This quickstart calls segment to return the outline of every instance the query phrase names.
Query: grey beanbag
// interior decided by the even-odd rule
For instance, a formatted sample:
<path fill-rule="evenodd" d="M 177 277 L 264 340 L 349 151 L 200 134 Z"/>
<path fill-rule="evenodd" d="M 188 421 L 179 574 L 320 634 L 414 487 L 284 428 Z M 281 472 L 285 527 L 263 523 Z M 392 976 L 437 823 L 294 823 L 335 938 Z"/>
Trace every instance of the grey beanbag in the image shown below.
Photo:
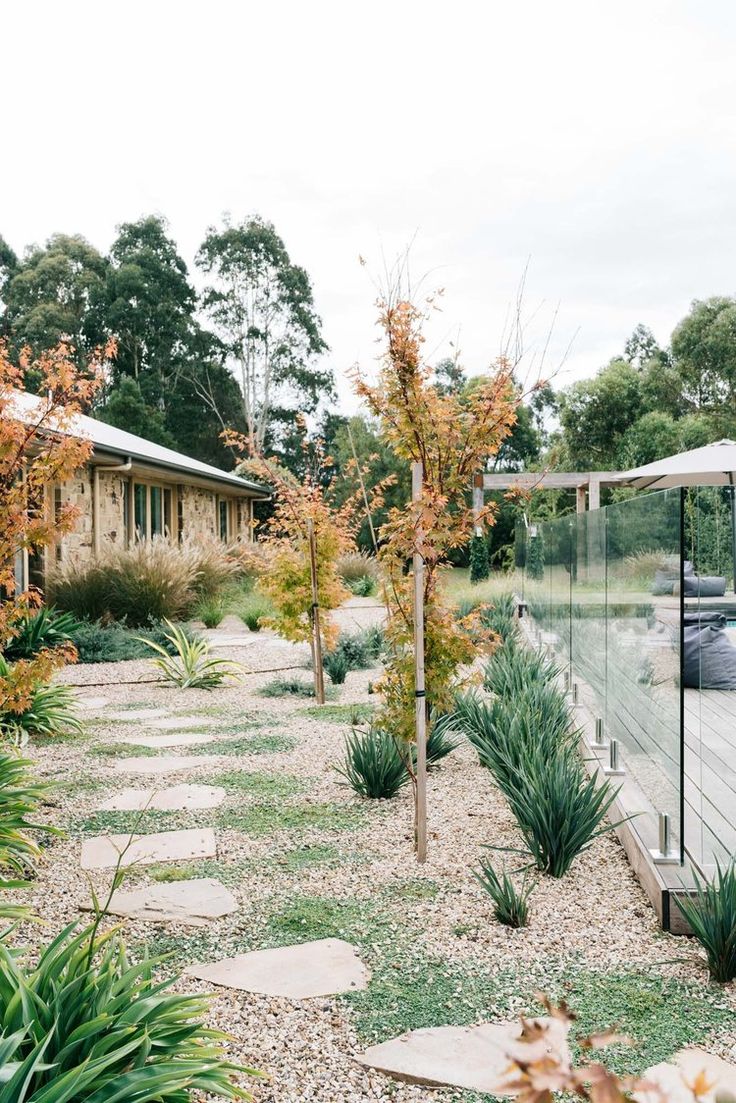
<path fill-rule="evenodd" d="M 726 628 L 726 618 L 725 614 L 717 611 L 690 611 L 684 613 L 683 622 L 685 626 L 696 626 L 703 627 L 707 625 L 713 625 L 722 628 Z"/>
<path fill-rule="evenodd" d="M 723 629 L 713 625 L 707 625 L 703 627 L 689 626 L 684 627 L 684 683 L 686 687 L 705 689 L 736 690 L 736 648 L 729 641 Z"/>
<path fill-rule="evenodd" d="M 726 581 L 725 577 L 711 576 L 686 575 L 684 578 L 684 593 L 686 597 L 692 597 L 696 596 L 707 597 L 719 597 L 725 595 Z"/>
<path fill-rule="evenodd" d="M 663 562 L 663 566 L 655 572 L 655 578 L 651 590 L 652 594 L 656 596 L 673 594 L 676 585 L 680 580 L 680 568 L 676 557 L 667 557 Z M 683 576 L 694 576 L 694 568 L 692 562 L 685 560 L 683 564 Z"/>

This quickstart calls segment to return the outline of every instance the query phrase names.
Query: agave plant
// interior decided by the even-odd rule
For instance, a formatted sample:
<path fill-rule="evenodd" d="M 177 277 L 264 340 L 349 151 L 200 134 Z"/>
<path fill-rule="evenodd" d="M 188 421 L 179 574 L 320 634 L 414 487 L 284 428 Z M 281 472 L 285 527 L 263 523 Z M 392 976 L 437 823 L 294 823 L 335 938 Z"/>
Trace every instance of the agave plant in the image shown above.
<path fill-rule="evenodd" d="M 366 730 L 355 729 L 346 738 L 346 751 L 343 763 L 335 768 L 358 795 L 371 799 L 383 799 L 392 797 L 408 782 L 410 777 L 394 737 L 389 733 L 371 724 Z"/>
<path fill-rule="evenodd" d="M 702 882 L 694 871 L 695 897 L 678 896 L 677 902 L 695 937 L 705 950 L 710 976 L 717 982 L 726 983 L 736 979 L 736 867 L 732 860 L 725 868 L 717 861 L 715 878 L 710 882 Z"/>
<path fill-rule="evenodd" d="M 164 621 L 169 631 L 164 635 L 175 653 L 170 654 L 166 647 L 156 641 L 139 637 L 140 641 L 159 656 L 153 660 L 166 679 L 181 688 L 193 688 L 212 689 L 220 685 L 228 677 L 235 677 L 242 670 L 238 665 L 227 660 L 211 657 L 209 644 L 203 638 L 191 638 L 181 627 L 173 625 L 169 620 Z"/>
<path fill-rule="evenodd" d="M 207 997 L 166 992 L 173 982 L 153 978 L 156 958 L 130 964 L 119 930 L 99 934 L 97 922 L 78 931 L 73 923 L 48 944 L 35 965 L 26 964 L 20 956 L 0 943 L 0 1103 L 186 1103 L 194 1093 L 234 1100 L 251 1098 L 234 1080 L 236 1073 L 252 1073 L 227 1061 L 222 1045 L 226 1035 L 203 1026 L 200 1020 L 209 1007 Z"/>

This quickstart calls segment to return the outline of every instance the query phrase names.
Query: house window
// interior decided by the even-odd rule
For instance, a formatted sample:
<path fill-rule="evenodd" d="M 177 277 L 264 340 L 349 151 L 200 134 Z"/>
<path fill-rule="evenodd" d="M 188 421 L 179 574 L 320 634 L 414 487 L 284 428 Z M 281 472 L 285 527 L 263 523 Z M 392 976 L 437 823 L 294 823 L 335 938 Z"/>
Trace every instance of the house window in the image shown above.
<path fill-rule="evenodd" d="M 150 507 L 151 536 L 162 535 L 164 530 L 163 511 L 163 495 L 162 488 L 158 486 L 153 486 L 149 487 Z"/>
<path fill-rule="evenodd" d="M 144 484 L 136 483 L 134 486 L 134 518 L 136 537 L 139 541 L 147 539 L 148 533 L 148 513 L 147 509 L 148 487 Z"/>
<path fill-rule="evenodd" d="M 133 488 L 134 498 L 134 520 L 136 539 L 140 541 L 154 536 L 169 536 L 172 530 L 172 489 L 157 484 L 135 483 Z"/>
<path fill-rule="evenodd" d="M 227 542 L 229 537 L 229 504 L 227 500 L 220 499 L 218 503 L 219 523 L 219 532 L 220 538 L 223 542 Z"/>

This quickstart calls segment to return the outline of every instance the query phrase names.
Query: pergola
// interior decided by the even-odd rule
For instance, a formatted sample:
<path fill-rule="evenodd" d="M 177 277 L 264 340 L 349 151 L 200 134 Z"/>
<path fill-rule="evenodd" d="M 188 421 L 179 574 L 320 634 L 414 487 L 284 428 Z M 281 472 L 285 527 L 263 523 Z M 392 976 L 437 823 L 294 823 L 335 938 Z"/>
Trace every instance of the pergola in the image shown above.
<path fill-rule="evenodd" d="M 483 500 L 485 491 L 501 491 L 515 486 L 528 490 L 575 489 L 577 513 L 600 508 L 600 488 L 620 485 L 621 474 L 617 472 L 599 471 L 574 473 L 556 472 L 529 472 L 479 473 L 474 477 L 473 488 L 473 507 L 478 513 L 483 507 Z"/>

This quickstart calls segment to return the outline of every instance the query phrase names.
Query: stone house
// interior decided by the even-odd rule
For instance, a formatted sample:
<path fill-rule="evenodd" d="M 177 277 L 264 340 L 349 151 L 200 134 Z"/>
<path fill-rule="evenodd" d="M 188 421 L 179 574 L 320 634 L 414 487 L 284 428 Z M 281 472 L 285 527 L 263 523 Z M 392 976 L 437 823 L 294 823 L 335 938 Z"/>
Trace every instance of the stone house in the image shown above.
<path fill-rule="evenodd" d="M 56 563 L 74 562 L 81 565 L 98 556 L 107 545 L 125 546 L 157 536 L 179 543 L 186 539 L 219 539 L 226 543 L 253 540 L 253 502 L 270 498 L 270 489 L 90 417 L 76 417 L 73 431 L 93 444 L 91 460 L 66 483 L 46 487 L 45 509 L 57 514 L 65 503 L 72 502 L 81 510 L 74 530 L 37 555 L 20 552 L 16 561 L 16 580 L 21 589 L 30 583 L 42 586 L 47 572 Z M 19 392 L 14 401 L 16 415 L 22 418 L 25 411 L 30 417 L 39 400 L 34 396 Z"/>

